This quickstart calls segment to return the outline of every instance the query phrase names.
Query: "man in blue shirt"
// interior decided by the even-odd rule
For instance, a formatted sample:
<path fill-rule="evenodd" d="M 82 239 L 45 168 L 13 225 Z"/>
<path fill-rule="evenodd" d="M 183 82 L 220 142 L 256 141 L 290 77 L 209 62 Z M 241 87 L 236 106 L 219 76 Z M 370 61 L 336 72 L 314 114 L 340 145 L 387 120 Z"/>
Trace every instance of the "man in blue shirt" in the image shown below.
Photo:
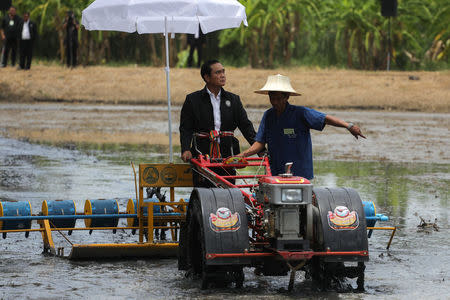
<path fill-rule="evenodd" d="M 266 143 L 268 148 L 271 171 L 273 175 L 278 175 L 285 172 L 285 164 L 289 162 L 293 163 L 291 170 L 294 175 L 312 179 L 313 174 L 312 146 L 310 133 L 310 129 L 322 131 L 326 124 L 333 126 L 347 128 L 351 134 L 357 138 L 360 136 L 365 138 L 358 126 L 352 123 L 346 122 L 338 118 L 306 107 L 290 105 L 288 101 L 289 96 L 300 96 L 291 86 L 288 76 L 279 75 L 269 76 L 265 86 L 260 90 L 254 92 L 262 94 L 268 94 L 273 107 L 264 113 L 254 144 L 247 150 L 237 156 L 246 157 L 258 153 L 264 149 Z"/>

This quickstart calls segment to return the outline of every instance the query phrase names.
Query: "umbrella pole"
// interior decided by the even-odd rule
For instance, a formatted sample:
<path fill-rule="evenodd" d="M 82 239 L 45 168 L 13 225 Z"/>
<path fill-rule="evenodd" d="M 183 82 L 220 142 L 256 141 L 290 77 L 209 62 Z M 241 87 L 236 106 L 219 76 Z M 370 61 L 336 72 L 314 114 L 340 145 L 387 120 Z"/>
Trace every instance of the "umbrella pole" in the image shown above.
<path fill-rule="evenodd" d="M 165 39 L 166 61 L 166 66 L 165 70 L 166 74 L 167 98 L 168 104 L 168 119 L 169 141 L 169 151 L 170 155 L 169 162 L 173 164 L 173 159 L 172 138 L 172 133 L 171 112 L 171 107 L 170 86 L 170 77 L 169 72 L 170 74 L 169 59 L 169 51 L 168 34 L 167 15 L 165 18 Z"/>

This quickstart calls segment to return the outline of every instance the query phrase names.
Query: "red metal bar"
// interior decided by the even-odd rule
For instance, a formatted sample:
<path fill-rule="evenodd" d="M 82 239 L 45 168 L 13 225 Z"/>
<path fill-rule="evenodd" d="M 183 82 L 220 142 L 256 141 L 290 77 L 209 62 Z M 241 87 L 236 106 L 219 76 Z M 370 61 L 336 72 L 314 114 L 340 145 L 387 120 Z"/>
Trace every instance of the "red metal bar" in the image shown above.
<path fill-rule="evenodd" d="M 301 252 L 279 251 L 270 253 L 268 252 L 255 252 L 233 253 L 210 253 L 206 254 L 206 259 L 225 258 L 255 257 L 270 257 L 279 255 L 288 260 L 308 260 L 315 256 L 363 256 L 361 257 L 369 256 L 368 251 L 362 250 L 364 251 L 335 251 L 337 252 L 329 251 L 323 252 L 305 251 Z"/>
<path fill-rule="evenodd" d="M 206 259 L 211 260 L 211 259 L 220 258 L 229 258 L 248 257 L 271 257 L 276 255 L 274 253 L 262 252 L 248 252 L 246 253 L 222 253 L 218 254 L 210 253 L 206 254 Z"/>
<path fill-rule="evenodd" d="M 243 184 L 235 185 L 236 187 L 241 188 L 249 188 L 258 186 L 258 184 L 254 183 L 256 184 Z"/>
<path fill-rule="evenodd" d="M 265 175 L 266 174 L 262 175 L 226 175 L 221 177 L 226 178 L 240 179 L 251 178 L 249 179 L 254 178 L 267 177 L 270 175 Z"/>
<path fill-rule="evenodd" d="M 216 163 L 206 162 L 201 164 L 204 167 L 218 167 L 226 169 L 227 168 L 243 168 L 251 166 L 260 166 L 261 164 L 262 163 L 257 163 L 239 164 L 232 164 Z M 265 163 L 264 165 L 263 163 L 262 166 L 266 167 Z"/>

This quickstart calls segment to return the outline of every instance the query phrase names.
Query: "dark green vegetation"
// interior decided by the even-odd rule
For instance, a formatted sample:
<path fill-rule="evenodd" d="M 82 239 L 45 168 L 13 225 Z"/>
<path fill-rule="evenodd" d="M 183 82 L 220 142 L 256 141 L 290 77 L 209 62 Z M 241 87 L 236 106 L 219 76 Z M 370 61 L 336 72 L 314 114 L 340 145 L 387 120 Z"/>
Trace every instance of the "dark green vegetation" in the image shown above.
<path fill-rule="evenodd" d="M 249 65 L 255 68 L 269 68 L 298 65 L 332 66 L 368 70 L 386 70 L 388 46 L 388 18 L 381 17 L 380 0 L 361 1 L 357 0 L 239 0 L 246 8 L 249 27 L 212 33 L 207 35 L 206 51 L 208 57 L 218 57 L 229 65 L 242 66 Z M 390 68 L 399 70 L 418 69 L 432 70 L 449 68 L 450 30 L 450 2 L 446 0 L 398 0 L 398 16 L 391 18 L 392 63 Z M 133 63 L 158 66 L 163 64 L 163 39 L 161 35 L 143 35 L 114 32 L 89 32 L 83 29 L 79 31 L 80 49 L 80 61 L 84 64 L 116 64 Z M 21 16 L 26 10 L 31 11 L 31 18 L 39 23 L 40 35 L 36 51 L 38 58 L 52 60 L 64 57 L 64 31 L 62 26 L 66 13 L 70 8 L 81 22 L 81 11 L 94 0 L 14 0 L 13 2 Z M 171 43 L 171 62 L 183 67 L 186 62 L 186 35 L 178 35 Z"/>

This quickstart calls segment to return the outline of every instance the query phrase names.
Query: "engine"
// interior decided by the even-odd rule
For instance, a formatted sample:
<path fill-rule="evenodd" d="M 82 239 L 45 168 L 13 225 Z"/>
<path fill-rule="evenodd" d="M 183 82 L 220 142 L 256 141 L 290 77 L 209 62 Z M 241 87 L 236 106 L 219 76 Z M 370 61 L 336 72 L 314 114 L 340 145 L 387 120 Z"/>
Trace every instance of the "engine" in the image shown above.
<path fill-rule="evenodd" d="M 309 250 L 309 241 L 306 237 L 307 217 L 307 206 L 312 204 L 312 191 L 313 185 L 305 178 L 293 176 L 289 172 L 280 176 L 263 177 L 259 180 L 259 189 L 256 194 L 256 200 L 264 205 L 264 221 L 265 237 L 271 241 L 273 247 L 279 250 L 296 251 Z"/>

